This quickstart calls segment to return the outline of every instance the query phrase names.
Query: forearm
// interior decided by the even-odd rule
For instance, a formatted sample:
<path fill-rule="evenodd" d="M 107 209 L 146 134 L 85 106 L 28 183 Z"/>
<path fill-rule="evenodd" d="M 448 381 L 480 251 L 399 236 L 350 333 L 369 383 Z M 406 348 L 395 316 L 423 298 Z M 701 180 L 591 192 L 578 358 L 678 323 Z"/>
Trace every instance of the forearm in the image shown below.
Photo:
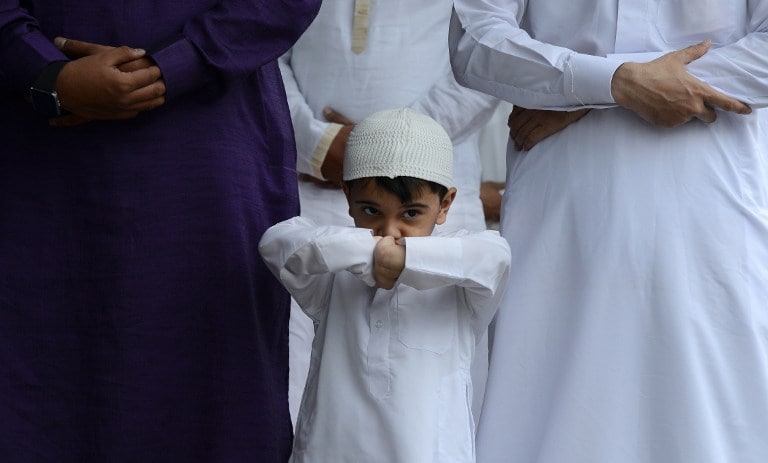
<path fill-rule="evenodd" d="M 422 237 L 410 237 L 405 239 L 406 262 L 399 281 L 417 289 L 431 289 L 448 286 L 458 286 L 482 298 L 490 298 L 496 293 L 510 265 L 509 248 L 505 240 L 494 231 L 485 231 L 480 233 L 464 234 L 447 237 L 438 236 Z"/>
<path fill-rule="evenodd" d="M 444 237 L 405 238 L 406 264 L 397 282 L 422 290 L 450 286 L 458 287 L 472 312 L 473 324 L 479 334 L 487 327 L 494 315 L 507 284 L 510 268 L 510 250 L 505 240 L 494 231 L 487 231 L 479 233 Z"/>
<path fill-rule="evenodd" d="M 375 241 L 369 230 L 359 228 L 335 226 L 319 226 L 309 219 L 302 217 L 294 217 L 269 228 L 262 238 L 259 247 L 259 251 L 267 264 L 276 276 L 282 279 L 287 278 L 303 279 L 318 275 L 349 271 L 368 283 L 372 281 L 371 273 Z"/>

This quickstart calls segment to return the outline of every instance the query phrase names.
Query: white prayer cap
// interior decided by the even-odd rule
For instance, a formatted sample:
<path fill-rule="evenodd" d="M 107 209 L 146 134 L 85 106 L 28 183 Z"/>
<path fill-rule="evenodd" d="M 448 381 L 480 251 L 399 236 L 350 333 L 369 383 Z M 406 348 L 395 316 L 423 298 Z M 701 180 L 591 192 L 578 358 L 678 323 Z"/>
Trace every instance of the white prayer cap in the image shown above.
<path fill-rule="evenodd" d="M 368 177 L 393 177 L 406 176 L 431 181 L 449 188 L 453 187 L 453 145 L 447 133 L 436 121 L 423 114 L 408 108 L 400 108 L 376 112 L 357 124 L 350 133 L 347 143 L 343 166 L 343 177 L 345 181 Z"/>

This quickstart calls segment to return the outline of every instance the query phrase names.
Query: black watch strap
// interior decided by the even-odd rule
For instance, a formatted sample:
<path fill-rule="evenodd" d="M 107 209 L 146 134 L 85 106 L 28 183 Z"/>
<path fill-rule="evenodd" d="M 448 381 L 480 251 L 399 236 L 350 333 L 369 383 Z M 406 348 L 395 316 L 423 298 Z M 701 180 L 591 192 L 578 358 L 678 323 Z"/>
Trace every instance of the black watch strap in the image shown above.
<path fill-rule="evenodd" d="M 42 70 L 33 84 L 30 90 L 32 103 L 35 110 L 49 117 L 56 117 L 62 114 L 60 103 L 55 87 L 56 82 L 59 74 L 68 61 L 57 61 L 49 64 Z"/>

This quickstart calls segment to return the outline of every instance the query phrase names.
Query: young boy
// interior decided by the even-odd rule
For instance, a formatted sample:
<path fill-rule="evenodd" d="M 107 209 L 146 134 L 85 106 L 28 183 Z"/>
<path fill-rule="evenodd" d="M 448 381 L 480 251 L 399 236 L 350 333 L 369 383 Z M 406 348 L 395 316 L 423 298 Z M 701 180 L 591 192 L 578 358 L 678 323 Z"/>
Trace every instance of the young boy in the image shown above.
<path fill-rule="evenodd" d="M 377 112 L 358 124 L 349 136 L 344 163 L 344 190 L 356 227 L 319 226 L 300 216 L 272 226 L 263 236 L 258 249 L 270 268 L 316 325 L 310 369 L 297 423 L 292 459 L 293 463 L 369 463 L 474 462 L 474 428 L 471 410 L 472 388 L 469 370 L 477 338 L 485 331 L 495 311 L 509 274 L 510 248 L 495 230 L 478 233 L 459 232 L 448 236 L 431 235 L 436 224 L 442 224 L 457 192 L 452 183 L 452 142 L 435 120 L 407 108 Z"/>

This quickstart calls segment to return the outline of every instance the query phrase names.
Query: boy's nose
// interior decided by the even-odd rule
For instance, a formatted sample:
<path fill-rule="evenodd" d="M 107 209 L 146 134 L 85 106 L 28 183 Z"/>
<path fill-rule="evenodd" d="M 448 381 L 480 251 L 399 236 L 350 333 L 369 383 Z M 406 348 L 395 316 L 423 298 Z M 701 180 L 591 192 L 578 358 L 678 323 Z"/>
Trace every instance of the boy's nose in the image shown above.
<path fill-rule="evenodd" d="M 398 225 L 396 221 L 389 221 L 382 225 L 382 232 L 381 236 L 391 236 L 396 239 L 402 238 L 400 228 L 396 225 Z"/>

